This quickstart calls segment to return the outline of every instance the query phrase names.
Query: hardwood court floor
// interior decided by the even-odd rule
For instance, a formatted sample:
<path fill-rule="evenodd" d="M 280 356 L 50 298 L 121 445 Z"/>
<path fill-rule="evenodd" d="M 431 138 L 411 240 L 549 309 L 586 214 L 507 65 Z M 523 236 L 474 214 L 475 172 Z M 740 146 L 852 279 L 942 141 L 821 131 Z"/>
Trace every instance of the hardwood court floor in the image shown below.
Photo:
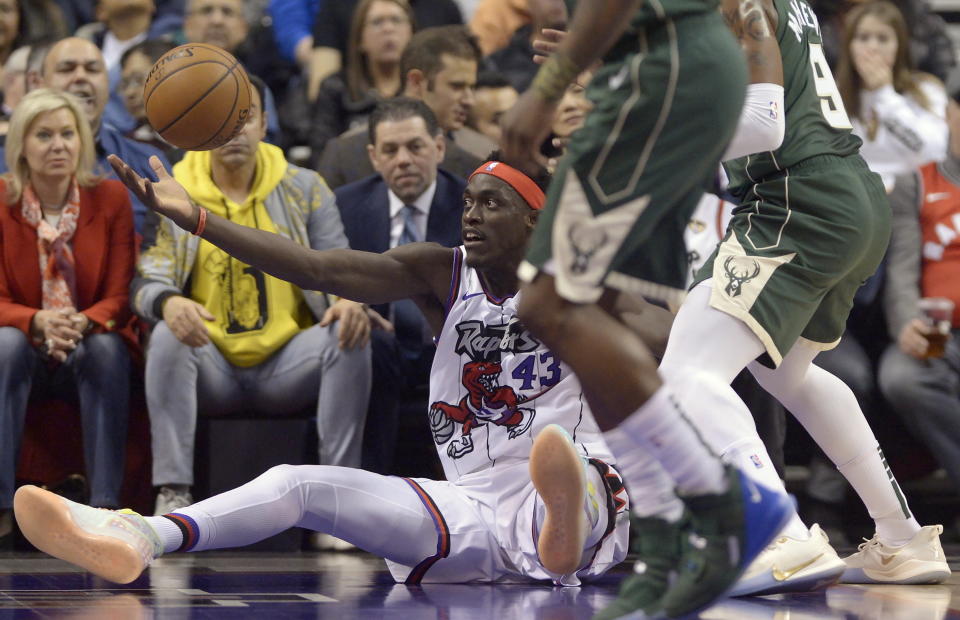
<path fill-rule="evenodd" d="M 394 584 L 380 559 L 364 553 L 301 552 L 297 553 L 206 552 L 163 557 L 140 579 L 127 586 L 110 584 L 40 553 L 0 553 L 0 620 L 18 618 L 129 619 L 281 618 L 286 619 L 377 620 L 385 617 L 406 620 L 585 620 L 615 597 L 617 583 L 630 568 L 625 564 L 598 583 L 578 588 L 555 588 L 539 585 L 441 585 L 410 587 Z M 715 620 L 810 620 L 814 619 L 925 620 L 960 619 L 960 546 L 947 549 L 954 575 L 947 584 L 938 586 L 837 586 L 812 594 L 728 600 L 703 613 L 700 618 Z"/>

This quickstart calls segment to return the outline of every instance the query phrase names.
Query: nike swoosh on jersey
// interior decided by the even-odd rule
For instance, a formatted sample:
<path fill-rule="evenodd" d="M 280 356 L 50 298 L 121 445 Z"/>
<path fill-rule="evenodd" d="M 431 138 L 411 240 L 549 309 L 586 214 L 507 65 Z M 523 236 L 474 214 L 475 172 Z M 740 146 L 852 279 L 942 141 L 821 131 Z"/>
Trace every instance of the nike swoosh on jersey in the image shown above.
<path fill-rule="evenodd" d="M 935 192 L 926 194 L 926 200 L 929 202 L 933 202 L 945 199 L 950 197 L 950 193 L 946 192 Z"/>
<path fill-rule="evenodd" d="M 483 292 L 477 292 L 479 293 L 474 293 L 464 294 L 461 298 L 461 300 L 465 301 L 471 298 L 485 295 L 485 293 Z"/>
<path fill-rule="evenodd" d="M 824 555 L 823 552 L 810 560 L 788 569 L 782 571 L 775 567 L 772 570 L 772 574 L 775 580 L 782 582 L 788 579 L 795 574 L 804 569 L 812 565 Z"/>

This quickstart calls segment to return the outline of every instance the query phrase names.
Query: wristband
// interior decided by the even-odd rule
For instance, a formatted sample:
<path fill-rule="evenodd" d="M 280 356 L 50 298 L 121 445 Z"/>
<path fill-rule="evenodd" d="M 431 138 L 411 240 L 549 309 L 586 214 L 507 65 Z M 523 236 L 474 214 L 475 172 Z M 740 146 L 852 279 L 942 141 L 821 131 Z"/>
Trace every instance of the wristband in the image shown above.
<path fill-rule="evenodd" d="M 560 53 L 551 54 L 538 72 L 532 84 L 532 88 L 548 101 L 553 102 L 559 101 L 563 96 L 567 88 L 578 76 L 581 70 L 568 56 Z"/>
<path fill-rule="evenodd" d="M 204 231 L 206 223 L 207 217 L 207 209 L 199 206 L 199 215 L 196 230 L 192 234 L 196 236 L 201 236 Z"/>

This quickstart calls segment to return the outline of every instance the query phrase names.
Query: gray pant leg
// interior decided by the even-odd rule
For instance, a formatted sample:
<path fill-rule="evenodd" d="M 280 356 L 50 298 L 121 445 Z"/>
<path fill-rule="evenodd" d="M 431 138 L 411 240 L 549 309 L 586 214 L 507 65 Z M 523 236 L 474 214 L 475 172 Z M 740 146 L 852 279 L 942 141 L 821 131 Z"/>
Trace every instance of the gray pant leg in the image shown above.
<path fill-rule="evenodd" d="M 341 350 L 338 345 L 337 331 L 339 326 L 335 324 L 327 327 L 314 326 L 297 335 L 259 367 L 254 368 L 256 389 L 250 398 L 263 413 L 290 413 L 316 401 L 320 464 L 353 467 L 360 467 L 363 430 L 369 398 L 371 367 L 369 346 L 352 350 Z"/>
<path fill-rule="evenodd" d="M 153 330 L 147 355 L 145 378 L 146 396 L 151 425 L 151 441 L 153 457 L 153 485 L 180 484 L 193 485 L 193 472 L 196 422 L 199 402 L 213 413 L 226 412 L 242 400 L 239 387 L 231 367 L 212 343 L 202 347 L 194 348 L 181 343 L 162 321 Z"/>
<path fill-rule="evenodd" d="M 947 345 L 946 355 L 943 359 L 918 360 L 903 353 L 896 344 L 891 344 L 882 357 L 879 372 L 879 384 L 882 392 L 895 411 L 929 448 L 956 486 L 960 490 L 960 344 L 957 339 L 960 334 L 960 330 L 954 330 L 954 337 Z"/>

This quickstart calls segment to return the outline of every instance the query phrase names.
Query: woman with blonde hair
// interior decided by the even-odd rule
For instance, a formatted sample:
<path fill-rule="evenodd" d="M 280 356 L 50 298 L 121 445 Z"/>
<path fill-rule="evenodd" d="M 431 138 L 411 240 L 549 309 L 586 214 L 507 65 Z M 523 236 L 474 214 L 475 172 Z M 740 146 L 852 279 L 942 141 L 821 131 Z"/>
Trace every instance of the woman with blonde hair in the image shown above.
<path fill-rule="evenodd" d="M 903 15 L 895 5 L 885 0 L 858 5 L 847 16 L 845 39 L 837 71 L 837 85 L 855 132 L 863 141 L 861 153 L 871 169 L 881 175 L 888 193 L 892 188 L 895 175 L 909 172 L 930 161 L 942 159 L 946 153 L 947 131 L 945 119 L 946 94 L 942 84 L 936 77 L 915 71 L 910 55 L 909 35 Z"/>
<path fill-rule="evenodd" d="M 119 505 L 127 425 L 131 358 L 127 345 L 136 346 L 130 323 L 128 290 L 134 267 L 133 215 L 128 193 L 121 183 L 94 176 L 95 151 L 91 129 L 78 100 L 69 94 L 41 88 L 24 96 L 11 117 L 5 152 L 9 172 L 0 177 L 0 536 L 12 505 L 17 458 L 29 399 L 52 396 L 76 397 L 80 408 L 84 457 L 91 489 L 90 503 L 110 508 Z"/>
<path fill-rule="evenodd" d="M 347 56 L 343 70 L 325 79 L 321 84 L 319 94 L 313 106 L 310 140 L 312 156 L 317 161 L 327 141 L 355 126 L 362 125 L 379 101 L 399 94 L 403 83 L 400 68 L 401 56 L 414 31 L 414 16 L 407 0 L 360 0 L 353 14 L 348 43 Z"/>

